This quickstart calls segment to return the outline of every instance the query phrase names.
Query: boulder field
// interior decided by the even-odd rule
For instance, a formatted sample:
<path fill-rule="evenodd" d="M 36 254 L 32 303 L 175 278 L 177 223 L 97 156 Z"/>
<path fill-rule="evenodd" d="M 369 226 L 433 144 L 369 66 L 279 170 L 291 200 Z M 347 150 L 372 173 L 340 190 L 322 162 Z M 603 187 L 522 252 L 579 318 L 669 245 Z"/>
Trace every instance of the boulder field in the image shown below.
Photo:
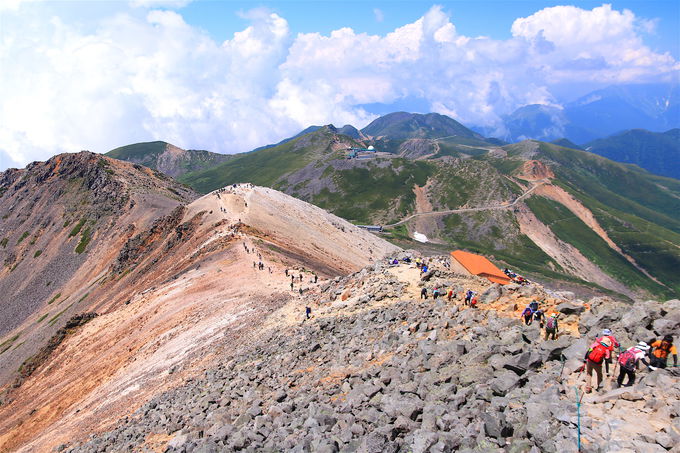
<path fill-rule="evenodd" d="M 616 360 L 600 391 L 583 395 L 584 374 L 578 372 L 586 349 L 603 328 L 611 328 L 624 348 L 675 331 L 680 327 L 680 300 L 627 304 L 600 297 L 584 302 L 568 292 L 553 292 L 538 285 L 498 287 L 479 278 L 456 275 L 447 270 L 444 258 L 434 258 L 431 265 L 435 270 L 423 278 L 417 268 L 408 265 L 388 266 L 379 262 L 347 276 L 321 281 L 269 319 L 275 319 L 236 350 L 226 352 L 220 364 L 143 404 L 109 432 L 92 435 L 85 443 L 60 445 L 57 450 L 73 452 L 127 451 L 209 452 L 226 451 L 359 452 L 576 452 L 580 428 L 581 452 L 651 452 L 680 451 L 680 385 L 678 368 L 638 371 L 635 386 L 615 389 Z M 522 308 L 535 298 L 547 312 L 560 312 L 561 333 L 557 340 L 545 340 L 537 323 L 525 327 L 518 316 Z M 454 288 L 455 299 L 417 299 L 421 288 Z M 462 302 L 462 292 L 471 288 L 479 293 L 480 308 L 470 308 Z M 311 319 L 305 318 L 305 307 L 311 307 Z"/>

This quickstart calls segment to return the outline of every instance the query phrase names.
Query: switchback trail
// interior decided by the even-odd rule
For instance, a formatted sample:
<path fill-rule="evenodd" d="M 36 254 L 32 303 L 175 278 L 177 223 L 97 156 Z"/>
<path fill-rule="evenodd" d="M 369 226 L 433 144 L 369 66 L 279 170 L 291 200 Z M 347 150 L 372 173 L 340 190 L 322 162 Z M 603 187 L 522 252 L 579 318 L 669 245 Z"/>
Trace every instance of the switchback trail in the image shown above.
<path fill-rule="evenodd" d="M 547 180 L 539 181 L 512 202 L 508 204 L 503 204 L 490 206 L 469 208 L 463 208 L 448 210 L 424 212 L 412 214 L 393 224 L 383 225 L 383 228 L 389 228 L 401 225 L 419 216 L 440 215 L 444 215 L 467 212 L 473 212 L 498 209 L 509 209 L 528 196 L 537 188 L 547 182 Z"/>

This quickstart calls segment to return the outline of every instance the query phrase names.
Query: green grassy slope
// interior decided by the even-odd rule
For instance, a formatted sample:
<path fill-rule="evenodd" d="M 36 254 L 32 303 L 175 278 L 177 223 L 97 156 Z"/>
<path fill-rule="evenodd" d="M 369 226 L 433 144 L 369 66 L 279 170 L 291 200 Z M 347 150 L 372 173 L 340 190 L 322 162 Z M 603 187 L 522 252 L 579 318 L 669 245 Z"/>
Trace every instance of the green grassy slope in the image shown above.
<path fill-rule="evenodd" d="M 155 141 L 151 142 L 145 142 L 128 145 L 113 149 L 105 154 L 109 157 L 121 160 L 130 161 L 152 161 L 159 155 L 164 152 L 168 144 L 167 142 L 161 141 Z"/>
<path fill-rule="evenodd" d="M 252 152 L 235 155 L 231 160 L 203 171 L 193 172 L 184 175 L 178 179 L 201 193 L 206 193 L 229 184 L 241 182 L 248 182 L 259 185 L 280 188 L 282 184 L 281 178 L 285 175 L 300 169 L 312 162 L 344 157 L 344 152 L 334 152 L 330 146 L 335 135 L 329 127 L 324 127 L 276 146 Z"/>
<path fill-rule="evenodd" d="M 109 157 L 140 164 L 156 170 L 162 171 L 170 176 L 177 177 L 186 173 L 200 170 L 211 167 L 220 163 L 231 159 L 232 155 L 225 155 L 202 150 L 182 150 L 181 156 L 175 154 L 176 158 L 172 161 L 166 158 L 162 160 L 162 165 L 159 160 L 169 145 L 167 142 L 160 141 L 133 144 L 117 148 L 105 154 Z"/>
<path fill-rule="evenodd" d="M 655 174 L 676 178 L 680 178 L 680 141 L 678 135 L 680 135 L 680 129 L 673 129 L 664 133 L 656 133 L 641 129 L 633 129 L 602 139 L 595 140 L 585 145 L 586 150 L 615 161 L 635 164 Z"/>

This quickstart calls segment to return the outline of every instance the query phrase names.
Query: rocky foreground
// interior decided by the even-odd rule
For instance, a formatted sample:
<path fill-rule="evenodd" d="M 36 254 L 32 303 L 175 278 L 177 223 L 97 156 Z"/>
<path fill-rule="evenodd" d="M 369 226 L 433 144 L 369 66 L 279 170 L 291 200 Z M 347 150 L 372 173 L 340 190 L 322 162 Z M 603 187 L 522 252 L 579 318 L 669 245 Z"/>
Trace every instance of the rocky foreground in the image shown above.
<path fill-rule="evenodd" d="M 419 281 L 417 269 L 389 268 L 379 263 L 347 277 L 323 282 L 297 301 L 299 323 L 269 329 L 254 336 L 247 346 L 225 354 L 222 364 L 206 370 L 203 376 L 154 398 L 122 420 L 114 431 L 92 436 L 87 443 L 58 447 L 71 452 L 129 451 L 214 452 L 218 451 L 413 452 L 473 451 L 478 452 L 577 452 L 577 389 L 581 389 L 584 377 L 576 372 L 589 342 L 605 327 L 612 329 L 625 348 L 663 334 L 676 332 L 680 324 L 680 301 L 644 302 L 628 305 L 601 298 L 584 303 L 568 294 L 552 294 L 537 286 L 500 288 L 438 269 L 427 282 Z M 584 396 L 580 409 L 582 451 L 656 452 L 680 450 L 680 383 L 675 370 L 641 371 L 635 387 L 612 390 L 608 379 L 600 392 Z M 534 297 L 552 309 L 563 312 L 563 333 L 557 341 L 543 341 L 537 325 L 525 326 L 519 321 L 519 310 Z M 412 299 L 421 285 L 483 290 L 480 309 L 467 308 L 459 301 Z M 312 319 L 304 320 L 304 305 L 312 307 Z"/>

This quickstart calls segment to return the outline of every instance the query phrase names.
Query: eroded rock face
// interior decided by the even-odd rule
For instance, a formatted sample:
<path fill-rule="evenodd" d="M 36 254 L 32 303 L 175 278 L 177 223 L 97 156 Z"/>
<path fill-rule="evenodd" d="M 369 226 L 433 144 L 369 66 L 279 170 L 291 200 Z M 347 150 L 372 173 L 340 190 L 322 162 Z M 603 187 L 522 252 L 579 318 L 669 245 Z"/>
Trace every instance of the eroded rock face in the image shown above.
<path fill-rule="evenodd" d="M 270 331 L 245 348 L 226 357 L 223 364 L 206 371 L 203 377 L 152 399 L 114 429 L 68 451 L 104 451 L 138 449 L 154 436 L 165 438 L 166 451 L 320 451 L 328 452 L 475 451 L 576 451 L 576 376 L 568 364 L 580 361 L 592 338 L 564 335 L 555 341 L 542 341 L 536 325 L 524 326 L 517 317 L 486 309 L 470 309 L 454 302 L 404 300 L 404 285 L 379 264 L 343 278 L 327 281 L 314 297 L 322 303 L 316 317 L 288 331 Z M 667 451 L 679 441 L 680 382 L 675 371 L 660 370 L 650 373 L 640 370 L 636 386 L 585 396 L 581 410 L 582 439 L 595 451 L 625 450 L 632 451 Z M 611 328 L 626 348 L 639 340 L 623 329 L 631 327 L 629 310 L 609 301 L 593 301 L 594 310 L 583 315 L 588 332 Z M 652 338 L 680 313 L 679 305 L 650 303 L 637 304 L 632 311 L 645 323 L 636 327 Z M 352 294 L 340 307 L 334 301 L 350 289 Z"/>

